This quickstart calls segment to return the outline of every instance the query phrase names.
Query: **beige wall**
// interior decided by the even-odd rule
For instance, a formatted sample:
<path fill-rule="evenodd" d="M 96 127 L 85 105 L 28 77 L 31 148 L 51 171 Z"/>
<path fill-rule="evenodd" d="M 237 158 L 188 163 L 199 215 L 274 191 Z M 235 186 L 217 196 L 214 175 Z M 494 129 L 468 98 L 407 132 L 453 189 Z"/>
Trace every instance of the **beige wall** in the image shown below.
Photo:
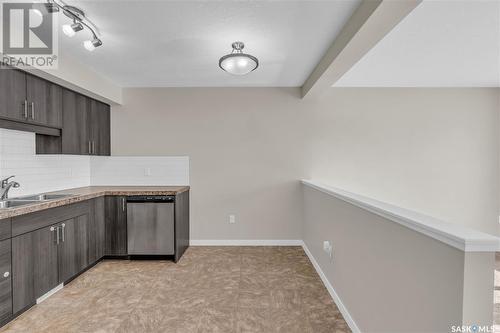
<path fill-rule="evenodd" d="M 450 332 L 453 325 L 491 325 L 493 317 L 493 287 L 494 253 L 467 253 L 381 217 L 330 195 L 305 186 L 304 191 L 304 241 L 352 318 L 362 332 Z M 322 249 L 323 240 L 332 241 L 333 255 L 332 260 Z"/>
<path fill-rule="evenodd" d="M 148 89 L 123 89 L 123 106 L 114 106 L 112 114 L 112 154 L 151 155 L 189 155 L 191 159 L 192 209 L 192 239 L 301 239 L 302 204 L 300 178 L 322 179 L 334 186 L 425 213 L 449 221 L 496 234 L 498 194 L 498 106 L 497 91 L 492 89 L 384 89 L 334 88 L 320 100 L 299 100 L 300 90 L 296 88 L 154 88 Z M 228 224 L 228 214 L 236 214 L 237 224 Z"/>

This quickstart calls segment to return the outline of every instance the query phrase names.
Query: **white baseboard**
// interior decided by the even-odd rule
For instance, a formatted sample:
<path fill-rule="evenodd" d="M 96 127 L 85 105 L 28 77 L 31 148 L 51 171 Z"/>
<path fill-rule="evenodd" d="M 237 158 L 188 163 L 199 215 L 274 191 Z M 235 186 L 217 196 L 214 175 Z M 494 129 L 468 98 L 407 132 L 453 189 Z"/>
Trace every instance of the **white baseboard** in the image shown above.
<path fill-rule="evenodd" d="M 360 330 L 344 305 L 336 292 L 333 287 L 328 280 L 326 276 L 308 248 L 304 242 L 302 242 L 302 246 L 304 250 L 320 277 L 323 283 L 327 289 L 338 308 L 352 332 L 356 333 L 361 332 Z"/>
<path fill-rule="evenodd" d="M 303 242 L 302 240 L 190 240 L 190 245 L 193 246 L 302 246 Z"/>
<path fill-rule="evenodd" d="M 62 289 L 63 289 L 63 283 L 60 284 L 49 291 L 43 295 L 36 299 L 36 304 L 38 304 L 44 301 L 48 298 L 54 294 L 58 291 Z"/>

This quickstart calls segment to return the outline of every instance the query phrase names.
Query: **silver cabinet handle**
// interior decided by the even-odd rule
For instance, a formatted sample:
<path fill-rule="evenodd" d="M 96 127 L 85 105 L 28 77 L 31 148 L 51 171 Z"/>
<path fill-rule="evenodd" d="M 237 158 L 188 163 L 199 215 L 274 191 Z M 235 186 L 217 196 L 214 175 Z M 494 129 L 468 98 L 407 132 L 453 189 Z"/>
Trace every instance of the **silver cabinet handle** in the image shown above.
<path fill-rule="evenodd" d="M 92 149 L 94 156 L 96 154 L 95 145 L 95 141 L 92 141 Z"/>
<path fill-rule="evenodd" d="M 27 119 L 28 117 L 28 102 L 26 99 L 23 103 L 24 113 L 24 118 Z"/>
<path fill-rule="evenodd" d="M 61 228 L 62 226 L 62 242 L 65 242 L 65 223 L 62 223 Z"/>
<path fill-rule="evenodd" d="M 89 155 L 92 155 L 92 149 L 91 142 L 89 139 L 88 143 L 88 147 Z"/>
<path fill-rule="evenodd" d="M 10 273 L 11 272 L 6 271 L 8 272 L 6 272 L 3 274 L 4 278 L 5 278 L 9 277 Z"/>
<path fill-rule="evenodd" d="M 32 120 L 35 120 L 35 106 L 34 102 L 31 102 L 31 116 Z"/>
<path fill-rule="evenodd" d="M 125 198 L 122 198 L 122 211 L 125 212 Z"/>
<path fill-rule="evenodd" d="M 55 228 L 56 227 L 51 227 L 50 230 L 52 233 L 55 229 L 56 233 L 56 238 L 55 243 L 58 244 L 59 244 L 59 227 Z"/>

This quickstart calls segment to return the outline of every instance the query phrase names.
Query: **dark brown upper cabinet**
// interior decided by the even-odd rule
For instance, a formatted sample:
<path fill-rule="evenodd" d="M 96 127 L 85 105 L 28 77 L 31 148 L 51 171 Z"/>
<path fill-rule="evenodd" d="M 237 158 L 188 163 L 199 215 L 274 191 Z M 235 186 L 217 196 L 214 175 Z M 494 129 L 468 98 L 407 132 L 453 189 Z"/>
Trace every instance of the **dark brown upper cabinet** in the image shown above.
<path fill-rule="evenodd" d="M 96 100 L 91 100 L 90 103 L 89 120 L 90 118 L 89 127 L 89 138 L 91 142 L 91 154 L 93 155 L 110 156 L 110 110 L 109 106 Z"/>
<path fill-rule="evenodd" d="M 90 99 L 73 91 L 68 90 L 64 90 L 63 95 L 63 110 L 64 114 L 63 121 L 63 128 L 61 137 L 62 143 L 62 154 L 90 155 L 92 147 L 90 142 L 88 129 L 89 125 L 89 115 Z"/>
<path fill-rule="evenodd" d="M 85 155 L 93 155 L 110 156 L 110 109 L 109 105 L 103 103 L 67 89 L 63 89 L 62 94 L 62 110 L 63 118 L 62 133 L 60 137 L 55 137 L 44 135 L 37 135 L 36 142 L 36 150 L 37 154 L 62 154 Z"/>
<path fill-rule="evenodd" d="M 3 67 L 0 71 L 0 117 L 8 122 L 11 121 L 20 122 L 24 124 L 35 125 L 31 127 L 24 125 L 19 125 L 19 127 L 8 127 L 23 130 L 30 130 L 34 132 L 49 133 L 60 133 L 57 131 L 43 130 L 43 127 L 47 127 L 60 129 L 62 125 L 62 87 L 50 82 L 32 75 L 23 72 L 19 70 Z"/>
<path fill-rule="evenodd" d="M 86 155 L 99 155 L 106 156 L 110 155 L 110 106 L 106 104 L 80 94 L 43 79 L 20 70 L 8 67 L 0 63 L 1 68 L 0 73 L 0 128 L 5 128 L 36 133 L 36 154 L 63 154 Z"/>
<path fill-rule="evenodd" d="M 26 75 L 28 110 L 28 115 L 29 121 L 42 125 L 58 128 L 62 128 L 62 94 L 63 88 L 60 86 L 31 75 Z"/>
<path fill-rule="evenodd" d="M 28 117 L 28 112 L 27 108 L 28 106 L 26 98 L 26 74 L 18 70 L 2 67 L 0 71 L 0 117 L 7 119 L 18 121 L 26 121 Z"/>

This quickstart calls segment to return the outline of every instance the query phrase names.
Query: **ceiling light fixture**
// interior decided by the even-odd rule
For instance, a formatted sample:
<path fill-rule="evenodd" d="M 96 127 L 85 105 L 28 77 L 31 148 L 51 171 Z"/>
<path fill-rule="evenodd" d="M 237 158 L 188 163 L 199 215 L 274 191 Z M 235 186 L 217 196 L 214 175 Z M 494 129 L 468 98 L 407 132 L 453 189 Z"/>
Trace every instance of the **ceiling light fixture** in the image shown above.
<path fill-rule="evenodd" d="M 232 43 L 232 52 L 220 58 L 219 63 L 219 67 L 225 71 L 231 74 L 236 75 L 244 75 L 249 73 L 253 71 L 258 68 L 259 64 L 258 59 L 251 55 L 243 53 L 244 43 L 239 41 Z"/>
<path fill-rule="evenodd" d="M 65 35 L 66 35 L 69 37 L 73 37 L 76 33 L 77 32 L 83 30 L 83 25 L 80 23 L 75 21 L 73 24 L 64 24 L 62 27 L 62 29 Z"/>
<path fill-rule="evenodd" d="M 76 33 L 76 32 L 81 31 L 85 28 L 89 30 L 92 36 L 92 39 L 84 42 L 83 45 L 87 50 L 92 51 L 103 44 L 99 36 L 100 36 L 99 30 L 95 24 L 85 15 L 84 11 L 77 7 L 68 5 L 61 0 L 47 0 L 46 7 L 51 8 L 50 13 L 54 13 L 60 11 L 66 16 L 73 20 L 73 24 L 64 24 L 62 27 L 63 33 L 69 37 L 73 37 Z"/>

